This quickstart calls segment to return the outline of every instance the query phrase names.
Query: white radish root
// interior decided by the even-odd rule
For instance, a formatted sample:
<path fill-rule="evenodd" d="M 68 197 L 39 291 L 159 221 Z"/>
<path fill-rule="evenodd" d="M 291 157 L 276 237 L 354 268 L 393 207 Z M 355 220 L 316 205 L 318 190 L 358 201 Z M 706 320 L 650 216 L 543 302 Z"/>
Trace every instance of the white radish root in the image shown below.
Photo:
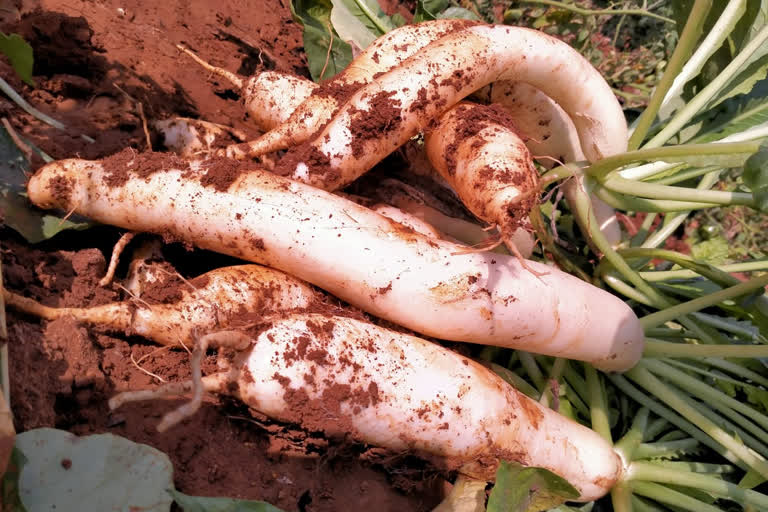
<path fill-rule="evenodd" d="M 444 339 L 519 348 L 533 352 L 588 361 L 607 371 L 623 371 L 633 366 L 642 354 L 644 333 L 636 316 L 622 300 L 583 281 L 539 263 L 526 262 L 532 269 L 549 273 L 538 278 L 525 270 L 515 258 L 493 253 L 453 255 L 465 246 L 425 237 L 336 195 L 253 168 L 234 173 L 230 162 L 213 161 L 182 163 L 161 154 L 136 154 L 126 151 L 101 162 L 71 159 L 44 165 L 29 181 L 28 197 L 39 207 L 72 210 L 98 221 L 137 231 L 165 233 L 194 245 L 279 269 L 314 284 L 364 310 L 415 331 Z"/>
<path fill-rule="evenodd" d="M 209 153 L 217 148 L 221 148 L 235 140 L 246 140 L 247 136 L 239 130 L 202 120 L 179 117 L 155 121 L 152 127 L 163 135 L 163 145 L 170 150 L 184 157 L 192 157 Z"/>
<path fill-rule="evenodd" d="M 110 330 L 139 335 L 163 345 L 188 344 L 199 333 L 260 321 L 274 313 L 306 308 L 318 300 L 318 295 L 310 286 L 284 273 L 257 265 L 244 265 L 216 269 L 189 281 L 190 287 L 181 288 L 178 292 L 178 299 L 159 304 L 149 304 L 142 300 L 137 305 L 127 301 L 84 308 L 59 308 L 49 307 L 4 289 L 3 295 L 7 305 L 17 310 L 49 320 L 65 317 L 72 317 L 81 322 L 101 326 Z"/>
<path fill-rule="evenodd" d="M 425 148 L 430 161 L 457 194 L 462 201 L 477 217 L 498 227 L 501 238 L 510 250 L 517 251 L 512 239 L 514 234 L 526 220 L 530 209 L 537 204 L 539 192 L 538 175 L 526 146 L 513 129 L 513 121 L 500 107 L 460 103 L 441 117 L 439 125 L 425 135 Z"/>
<path fill-rule="evenodd" d="M 574 124 L 565 112 L 549 97 L 531 85 L 521 82 L 500 81 L 493 84 L 491 91 L 491 101 L 502 105 L 512 117 L 520 131 L 526 138 L 526 144 L 534 158 L 538 158 L 541 165 L 550 168 L 559 162 L 565 163 L 585 160 Z M 621 232 L 614 209 L 595 196 L 590 196 L 594 214 L 599 224 L 598 228 L 613 247 L 622 241 Z M 583 178 L 579 177 L 564 184 L 564 193 L 570 205 L 575 205 L 575 196 L 583 187 Z M 580 226 L 587 237 L 589 231 L 585 226 Z"/>
<path fill-rule="evenodd" d="M 368 83 L 378 74 L 391 69 L 429 43 L 449 33 L 479 23 L 471 20 L 446 19 L 399 27 L 389 32 L 376 40 L 367 48 L 342 72 L 313 91 L 298 108 L 293 111 L 287 120 L 261 137 L 253 141 L 228 147 L 225 153 L 227 157 L 240 159 L 253 158 L 299 144 L 309 139 L 324 124 L 328 121 L 354 90 Z M 261 125 L 266 121 L 272 121 L 283 116 L 259 113 L 283 111 L 284 103 L 292 103 L 305 94 L 306 89 L 297 88 L 295 93 L 287 93 L 286 98 L 276 101 L 262 101 L 257 91 L 276 85 L 291 85 L 292 81 L 269 74 L 262 79 L 258 74 L 246 82 L 232 73 L 209 65 L 184 48 L 180 48 L 209 70 L 218 73 L 243 90 L 247 112 L 253 112 Z"/>
<path fill-rule="evenodd" d="M 426 140 L 433 139 L 430 160 L 425 157 L 431 144 L 427 143 L 427 152 L 422 147 L 417 150 L 426 165 L 431 168 L 428 175 L 438 177 L 454 188 L 473 213 L 485 221 L 505 226 L 503 233 L 505 243 L 514 245 L 520 254 L 526 257 L 531 256 L 535 242 L 528 229 L 515 227 L 521 222 L 528 223 L 521 218 L 510 223 L 506 212 L 499 203 L 505 198 L 487 196 L 504 189 L 504 183 L 497 182 L 482 188 L 478 195 L 473 184 L 447 176 L 449 163 L 445 158 L 447 146 L 451 144 L 449 133 L 455 134 L 457 113 L 449 110 L 438 122 L 436 128 Z M 260 119 L 262 129 L 272 129 L 289 117 L 300 104 L 299 100 L 310 96 L 318 86 L 309 80 L 277 72 L 270 72 L 270 78 L 253 83 L 259 86 L 250 90 L 247 98 L 259 98 L 263 109 Z M 386 209 L 378 212 L 396 221 L 410 225 L 398 219 L 404 218 L 401 212 Z M 521 211 L 535 203 L 535 196 L 531 194 L 517 210 Z M 488 237 L 484 236 L 469 242 L 460 236 L 455 238 L 474 245 L 486 242 Z M 519 147 L 518 139 L 513 132 L 507 136 L 513 142 L 512 151 Z M 494 205 L 492 213 L 484 212 L 486 201 Z M 404 205 L 394 205 L 400 210 L 410 211 Z M 434 220 L 450 221 L 450 218 L 438 219 L 431 215 Z M 270 81 L 280 85 L 276 87 L 268 86 Z M 453 154 L 451 166 L 459 157 Z M 532 115 L 522 120 L 527 125 Z M 502 147 L 496 146 L 497 153 L 501 153 Z M 489 143 L 504 143 L 503 139 Z M 463 189 L 464 193 L 457 191 L 457 186 Z M 475 146 L 478 142 L 472 141 L 470 145 Z M 566 115 L 562 113 L 567 121 L 572 125 Z M 474 166 L 469 161 L 465 166 Z M 575 128 L 572 128 L 572 132 L 575 138 Z M 499 120 L 497 114 L 493 120 Z M 500 159 L 502 155 L 493 155 Z M 259 77 L 268 74 L 263 72 Z M 536 183 L 530 183 L 531 188 Z M 465 234 L 466 229 L 460 231 Z M 410 206 L 415 206 L 411 201 Z"/>
<path fill-rule="evenodd" d="M 250 407 L 276 420 L 298 424 L 306 429 L 383 447 L 396 453 L 416 453 L 439 467 L 458 470 L 460 474 L 491 481 L 500 460 L 515 461 L 524 465 L 547 468 L 569 481 L 581 492 L 580 500 L 589 501 L 603 496 L 622 474 L 621 460 L 598 434 L 529 399 L 482 365 L 423 339 L 390 331 L 359 320 L 310 314 L 284 317 L 256 335 L 250 349 L 238 355 L 229 372 L 203 377 L 202 384 L 207 391 L 235 395 Z M 154 397 L 151 392 L 128 393 L 115 397 L 112 407 L 135 398 L 146 399 Z M 171 391 L 185 391 L 190 388 L 175 384 Z"/>
<path fill-rule="evenodd" d="M 568 44 L 534 30 L 516 27 L 479 25 L 456 31 L 428 45 L 393 69 L 376 77 L 375 81 L 357 90 L 316 137 L 309 143 L 289 151 L 275 167 L 283 174 L 325 189 L 336 189 L 354 180 L 408 140 L 473 91 L 498 80 L 515 80 L 530 83 L 557 102 L 574 121 L 584 151 L 590 162 L 626 150 L 627 126 L 619 103 L 597 70 Z"/>

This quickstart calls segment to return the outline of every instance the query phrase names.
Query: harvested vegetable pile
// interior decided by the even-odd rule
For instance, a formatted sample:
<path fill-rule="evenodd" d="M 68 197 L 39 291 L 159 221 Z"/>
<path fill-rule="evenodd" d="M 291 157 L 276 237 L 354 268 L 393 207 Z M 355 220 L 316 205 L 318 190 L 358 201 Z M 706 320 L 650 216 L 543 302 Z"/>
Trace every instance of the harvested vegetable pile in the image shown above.
<path fill-rule="evenodd" d="M 733 362 L 766 355 L 766 275 L 742 282 L 721 268 L 672 251 L 655 249 L 688 214 L 670 213 L 659 227 L 650 214 L 631 241 L 618 229 L 616 208 L 629 212 L 688 212 L 716 205 L 740 205 L 765 210 L 766 132 L 761 125 L 710 145 L 677 133 L 708 103 L 753 91 L 729 91 L 727 77 L 677 108 L 661 109 L 674 77 L 695 76 L 694 64 L 682 65 L 706 21 L 706 0 L 698 0 L 686 21 L 668 71 L 630 135 L 620 104 L 607 83 L 585 58 L 563 41 L 534 30 L 466 20 L 436 19 L 419 10 L 420 24 L 398 26 L 373 3 L 341 15 L 374 20 L 372 37 L 351 36 L 337 16 L 330 30 L 322 76 L 335 56 L 335 28 L 362 51 L 338 74 L 319 85 L 279 71 L 260 71 L 247 79 L 209 64 L 183 44 L 177 58 L 190 59 L 235 86 L 262 135 L 255 139 L 244 129 L 192 118 L 149 119 L 133 96 L 149 148 L 154 128 L 165 151 L 125 149 L 102 159 L 50 158 L 6 124 L 7 133 L 23 153 L 45 160 L 24 186 L 33 205 L 63 214 L 57 229 L 88 221 L 126 229 L 98 283 L 103 296 L 90 307 L 55 307 L 42 303 L 34 290 L 2 289 L 6 307 L 68 328 L 142 338 L 163 345 L 147 354 L 188 354 L 188 370 L 169 381 L 132 363 L 163 384 L 139 388 L 114 382 L 109 408 L 116 415 L 138 402 L 162 404 L 139 422 L 168 436 L 201 419 L 212 396 L 230 397 L 247 408 L 244 421 L 271 422 L 316 437 L 328 446 L 364 447 L 393 472 L 413 465 L 454 483 L 436 510 L 541 510 L 609 499 L 617 511 L 662 504 L 696 511 L 729 499 L 747 507 L 768 508 L 768 496 L 752 490 L 768 478 L 762 402 L 742 403 L 734 389 L 765 393 L 765 368 Z M 34 431 L 20 433 L 6 477 L 13 501 L 26 508 L 63 503 L 45 482 L 84 460 L 71 437 Z M 164 256 L 163 243 L 212 251 L 228 258 L 205 273 L 185 271 Z M 157 489 L 156 508 L 223 506 L 228 502 L 183 495 L 171 483 Z M 144 507 L 123 483 L 118 493 L 86 493 L 71 503 L 102 507 Z M 755 32 L 722 74 L 757 64 L 752 52 L 768 39 L 768 28 L 755 18 Z M 743 168 L 743 191 L 709 190 L 724 168 Z M 37 434 L 62 447 L 62 459 L 36 458 Z M 572 221 L 567 241 L 559 235 L 561 184 Z M 400 172 L 362 176 L 387 159 L 400 162 Z M 292 14 L 303 22 L 307 45 L 312 21 L 297 3 Z M 705 61 L 718 45 L 705 39 L 697 51 Z M 89 376 L 104 363 L 80 361 Z M 176 407 L 162 405 L 170 395 L 185 397 Z M 749 270 L 761 269 L 760 262 L 745 262 Z"/>

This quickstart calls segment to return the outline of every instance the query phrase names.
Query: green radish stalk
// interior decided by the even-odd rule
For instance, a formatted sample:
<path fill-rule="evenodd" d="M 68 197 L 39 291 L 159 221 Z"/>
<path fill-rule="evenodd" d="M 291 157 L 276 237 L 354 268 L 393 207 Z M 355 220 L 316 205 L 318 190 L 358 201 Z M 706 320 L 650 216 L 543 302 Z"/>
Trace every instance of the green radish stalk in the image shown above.
<path fill-rule="evenodd" d="M 536 160 L 549 169 L 557 163 L 575 162 L 585 160 L 573 121 L 552 99 L 531 85 L 521 82 L 500 81 L 493 84 L 490 98 L 492 102 L 502 105 L 514 120 L 515 125 L 526 138 L 526 144 Z M 614 209 L 595 196 L 591 196 L 592 208 L 599 225 L 599 229 L 614 247 L 621 241 L 621 233 Z M 567 181 L 563 187 L 566 198 L 571 206 L 576 204 L 575 197 L 584 186 L 582 177 Z M 583 232 L 588 235 L 589 231 L 586 226 L 581 226 Z"/>
<path fill-rule="evenodd" d="M 433 462 L 436 466 L 478 479 L 493 481 L 500 460 L 549 469 L 571 483 L 580 493 L 580 501 L 591 501 L 606 494 L 622 474 L 622 462 L 611 445 L 595 432 L 528 398 L 481 364 L 426 340 L 385 329 L 353 318 L 308 314 L 276 319 L 269 326 L 253 333 L 253 343 L 237 355 L 229 370 L 202 378 L 204 390 L 239 398 L 251 408 L 277 420 L 301 425 L 303 428 L 388 449 L 395 453 L 413 453 Z M 190 391 L 191 383 L 180 383 L 150 391 L 127 392 L 112 398 L 110 405 L 113 409 L 125 402 Z M 234 343 L 242 344 L 238 332 Z"/>
<path fill-rule="evenodd" d="M 3 289 L 3 295 L 7 305 L 17 310 L 49 320 L 65 317 L 72 317 L 81 322 L 101 326 L 109 330 L 139 335 L 163 345 L 176 345 L 189 343 L 194 340 L 196 333 L 238 326 L 261 320 L 272 313 L 306 308 L 320 300 L 319 296 L 308 284 L 281 272 L 257 265 L 242 265 L 216 269 L 193 279 L 181 289 L 178 298 L 167 303 L 149 304 L 144 300 L 113 303 L 85 308 L 57 308 L 45 306 L 33 300 Z"/>
<path fill-rule="evenodd" d="M 605 370 L 622 371 L 632 367 L 641 356 L 644 339 L 642 327 L 632 310 L 618 298 L 585 282 L 537 262 L 526 262 L 529 267 L 548 274 L 538 277 L 525 270 L 516 258 L 493 253 L 455 255 L 466 247 L 426 237 L 363 207 L 327 192 L 248 166 L 233 170 L 232 161 L 218 160 L 189 162 L 164 154 L 136 154 L 128 150 L 104 161 L 64 160 L 42 166 L 28 183 L 28 196 L 37 206 L 77 212 L 98 221 L 136 231 L 162 233 L 194 245 L 279 269 L 316 285 L 359 308 L 420 333 L 444 339 L 519 348 L 533 352 L 588 361 Z"/>
<path fill-rule="evenodd" d="M 228 147 L 224 156 L 241 159 L 253 158 L 299 144 L 309 139 L 328 121 L 354 90 L 372 81 L 376 75 L 391 69 L 429 43 L 449 33 L 479 23 L 471 20 L 446 19 L 399 27 L 379 38 L 368 47 L 343 71 L 306 96 L 306 89 L 295 87 L 297 80 L 270 72 L 259 74 L 245 81 L 233 73 L 211 66 L 183 47 L 178 47 L 207 69 L 220 75 L 242 90 L 246 108 L 259 125 L 274 124 L 277 119 L 285 119 L 273 129 L 254 141 Z M 284 95 L 277 99 L 263 100 L 258 91 L 262 89 L 280 90 L 286 86 Z M 285 103 L 297 104 L 301 105 L 294 109 L 284 109 Z M 290 117 L 284 118 L 280 113 L 291 112 Z"/>
<path fill-rule="evenodd" d="M 566 43 L 534 30 L 516 27 L 478 25 L 453 32 L 427 45 L 397 66 L 356 91 L 319 134 L 306 144 L 290 150 L 278 163 L 276 169 L 285 175 L 320 188 L 332 190 L 351 182 L 437 119 L 454 105 L 473 92 L 497 80 L 518 80 L 530 83 L 557 102 L 573 120 L 585 155 L 591 161 L 624 151 L 627 146 L 627 126 L 620 106 L 608 85 L 588 61 Z"/>

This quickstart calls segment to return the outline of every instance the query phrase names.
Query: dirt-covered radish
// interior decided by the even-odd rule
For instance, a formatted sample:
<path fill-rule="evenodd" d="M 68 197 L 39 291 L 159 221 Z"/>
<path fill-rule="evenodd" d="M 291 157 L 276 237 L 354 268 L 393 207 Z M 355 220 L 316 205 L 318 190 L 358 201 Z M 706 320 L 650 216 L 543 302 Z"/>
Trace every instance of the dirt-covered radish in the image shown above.
<path fill-rule="evenodd" d="M 519 80 L 532 84 L 558 103 L 573 120 L 584 152 L 590 162 L 626 150 L 627 126 L 620 106 L 608 85 L 588 61 L 566 43 L 538 31 L 516 27 L 478 25 L 455 31 L 429 44 L 388 72 L 377 76 L 376 80 L 357 90 L 311 142 L 289 151 L 276 166 L 283 174 L 325 189 L 334 189 L 351 182 L 437 119 L 459 101 L 478 89 L 498 80 Z"/>
<path fill-rule="evenodd" d="M 445 339 L 520 348 L 534 352 L 589 361 L 601 369 L 621 371 L 632 367 L 641 355 L 644 340 L 642 327 L 632 310 L 621 300 L 583 281 L 542 264 L 528 261 L 527 266 L 547 274 L 539 277 L 524 269 L 516 258 L 493 253 L 455 255 L 466 246 L 425 237 L 366 208 L 332 194 L 255 168 L 219 159 L 189 162 L 167 154 L 138 154 L 127 150 L 103 161 L 63 160 L 43 166 L 28 182 L 28 195 L 37 206 L 77 212 L 98 221 L 136 231 L 162 233 L 194 245 L 276 268 L 314 284 L 364 310 L 418 332 Z"/>
<path fill-rule="evenodd" d="M 246 135 L 241 131 L 217 124 L 201 120 L 180 117 L 168 118 L 153 122 L 153 128 L 162 135 L 162 145 L 182 156 L 189 157 L 209 153 L 217 148 L 223 147 L 234 141 L 242 141 L 247 139 Z"/>
<path fill-rule="evenodd" d="M 252 408 L 272 418 L 300 425 L 308 429 L 385 448 L 395 453 L 413 453 L 432 461 L 436 466 L 488 481 L 493 480 L 500 460 L 549 469 L 569 481 L 581 493 L 580 500 L 591 501 L 605 495 L 621 475 L 622 465 L 612 446 L 593 431 L 570 420 L 520 393 L 484 366 L 433 343 L 350 318 L 315 315 L 294 315 L 276 320 L 255 335 L 251 347 L 237 355 L 229 371 L 202 378 L 206 391 L 234 395 Z M 153 392 L 126 393 L 113 398 L 110 405 L 116 407 L 128 400 L 152 398 Z"/>
<path fill-rule="evenodd" d="M 527 146 L 536 160 L 548 169 L 558 163 L 572 162 L 585 160 L 573 121 L 552 99 L 531 85 L 521 82 L 500 81 L 492 84 L 490 100 L 494 103 L 501 104 L 514 120 L 516 126 L 525 137 Z M 613 246 L 621 242 L 621 233 L 614 209 L 595 196 L 591 196 L 591 202 L 594 214 L 599 224 L 599 229 Z M 571 205 L 575 205 L 575 197 L 584 186 L 583 179 L 579 177 L 568 181 L 563 187 L 566 198 Z M 582 225 L 582 230 L 588 234 L 588 229 Z"/>
<path fill-rule="evenodd" d="M 377 74 L 388 71 L 429 43 L 449 33 L 479 23 L 471 20 L 445 19 L 403 26 L 389 32 L 372 43 L 342 72 L 317 88 L 306 88 L 296 87 L 296 80 L 275 73 L 259 74 L 246 81 L 230 72 L 211 66 L 183 47 L 179 47 L 206 68 L 224 77 L 242 90 L 246 108 L 262 126 L 282 117 L 279 113 L 284 111 L 285 103 L 293 103 L 303 96 L 305 100 L 281 124 L 254 141 L 228 147 L 225 153 L 230 158 L 252 158 L 296 145 L 308 140 L 322 125 L 326 123 L 355 90 L 372 81 Z M 284 98 L 265 101 L 259 91 L 273 89 L 277 87 L 289 87 Z"/>
<path fill-rule="evenodd" d="M 216 269 L 184 283 L 177 283 L 172 287 L 160 284 L 164 301 L 149 303 L 146 294 L 138 301 L 126 301 L 85 308 L 57 308 L 45 306 L 33 300 L 3 289 L 3 296 L 9 307 L 49 320 L 65 317 L 72 317 L 81 322 L 100 326 L 109 330 L 139 335 L 163 345 L 191 344 L 195 337 L 213 330 L 246 325 L 276 313 L 305 308 L 320 300 L 318 294 L 307 284 L 282 272 L 257 265 L 242 265 Z"/>
<path fill-rule="evenodd" d="M 431 138 L 440 141 L 432 143 L 433 150 L 431 158 L 436 161 L 430 176 L 444 178 L 435 168 L 448 178 L 444 186 L 453 186 L 460 198 L 466 202 L 474 214 L 487 222 L 502 226 L 503 241 L 524 257 L 530 256 L 535 242 L 527 225 L 527 210 L 535 200 L 536 174 L 531 175 L 533 182 L 525 184 L 529 190 L 524 201 L 517 201 L 512 206 L 511 197 L 501 197 L 511 189 L 517 191 L 521 189 L 521 184 L 511 185 L 498 181 L 511 176 L 502 167 L 511 168 L 515 161 L 507 158 L 494 175 L 495 180 L 475 179 L 462 179 L 450 173 L 447 167 L 456 168 L 455 146 L 447 135 L 454 132 L 456 127 L 455 113 L 449 111 L 442 118 L 433 133 L 442 133 Z M 447 217 L 436 212 L 427 212 L 423 206 L 407 200 L 400 206 L 392 204 L 393 198 L 380 198 L 390 203 L 375 204 L 369 201 L 365 203 L 352 199 L 395 221 L 403 224 L 423 234 L 440 238 L 446 238 L 436 230 L 446 227 L 445 233 L 450 236 L 455 232 L 461 236 L 453 239 L 481 248 L 496 244 L 499 237 L 490 236 L 480 226 Z M 175 118 L 155 123 L 169 149 L 182 156 L 199 155 L 203 147 L 209 147 L 219 131 L 205 131 L 206 124 L 199 126 L 189 120 Z M 273 117 L 281 113 L 279 109 L 297 107 L 276 91 L 263 90 L 262 98 L 273 103 L 282 101 L 280 108 L 273 107 L 272 111 Z M 291 78 L 305 88 L 315 84 L 308 80 L 273 72 L 278 76 Z M 480 141 L 486 148 L 490 144 L 474 134 L 470 144 L 474 149 Z M 492 111 L 495 117 L 487 119 L 488 123 L 498 123 L 498 111 Z M 461 169 L 479 166 L 462 162 Z M 514 220 L 508 215 L 512 211 L 521 213 Z M 498 151 L 498 158 L 504 159 L 510 154 Z M 438 226 L 433 225 L 424 217 L 425 213 Z M 460 158 L 473 158 L 475 151 Z M 498 130 L 508 130 L 505 126 L 498 125 Z M 512 132 L 509 136 L 512 140 L 518 140 Z M 502 208 L 507 203 L 513 210 Z M 483 178 L 488 178 L 488 173 L 483 171 Z M 503 142 L 497 134 L 497 142 Z M 450 124 L 450 129 L 445 127 L 446 122 Z M 488 165 L 490 157 L 484 159 Z M 484 167 L 477 168 L 482 172 Z"/>
<path fill-rule="evenodd" d="M 514 121 L 500 106 L 486 106 L 462 102 L 441 117 L 439 124 L 425 134 L 425 148 L 430 161 L 457 194 L 462 201 L 477 217 L 498 227 L 501 238 L 511 250 L 516 250 L 512 237 L 527 218 L 530 210 L 538 200 L 538 173 L 534 167 L 529 151 L 514 129 Z"/>

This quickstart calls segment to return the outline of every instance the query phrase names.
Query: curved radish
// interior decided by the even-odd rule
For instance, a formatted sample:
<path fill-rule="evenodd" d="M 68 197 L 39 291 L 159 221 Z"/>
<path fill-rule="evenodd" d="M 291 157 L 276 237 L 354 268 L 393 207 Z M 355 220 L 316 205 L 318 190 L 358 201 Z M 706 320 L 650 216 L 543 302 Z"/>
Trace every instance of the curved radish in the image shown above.
<path fill-rule="evenodd" d="M 313 91 L 289 117 L 286 121 L 256 140 L 242 144 L 229 146 L 225 153 L 228 157 L 241 159 L 252 158 L 296 145 L 308 140 L 324 124 L 331 118 L 336 110 L 346 102 L 348 96 L 358 88 L 370 82 L 378 74 L 391 69 L 429 43 L 449 33 L 479 23 L 471 20 L 455 19 L 445 19 L 403 26 L 389 32 L 376 40 L 354 59 L 346 69 Z M 212 67 L 184 48 L 179 47 L 206 68 L 221 75 L 243 90 L 248 112 L 254 112 L 258 122 L 273 121 L 280 116 L 260 114 L 264 107 L 266 112 L 278 111 L 284 106 L 283 102 L 292 103 L 307 91 L 300 88 L 277 102 L 262 101 L 256 93 L 278 77 L 278 85 L 296 85 L 294 81 L 271 74 L 265 76 L 257 75 L 246 82 L 230 72 Z"/>
<path fill-rule="evenodd" d="M 188 243 L 280 269 L 316 285 L 366 311 L 421 333 L 439 338 L 519 348 L 534 352 L 589 361 L 601 369 L 621 371 L 632 367 L 641 356 L 644 341 L 642 327 L 632 310 L 621 300 L 577 278 L 533 261 L 526 264 L 549 274 L 537 277 L 525 270 L 515 258 L 493 253 L 454 255 L 465 247 L 424 237 L 368 209 L 324 191 L 250 167 L 235 171 L 229 161 L 180 162 L 163 154 L 134 154 L 127 150 L 102 162 L 73 159 L 55 162 L 42 167 L 28 182 L 28 195 L 37 206 L 75 211 L 101 222 L 143 232 L 166 233 Z"/>
<path fill-rule="evenodd" d="M 319 299 L 317 293 L 305 283 L 281 272 L 257 265 L 242 265 L 216 269 L 194 279 L 178 292 L 178 298 L 168 303 L 150 304 L 143 300 L 137 304 L 127 301 L 86 308 L 58 308 L 48 307 L 4 289 L 3 295 L 7 305 L 15 309 L 49 320 L 69 316 L 81 322 L 100 325 L 110 330 L 139 335 L 163 345 L 176 345 L 190 342 L 195 335 L 217 329 L 249 324 L 277 312 L 306 308 Z"/>
<path fill-rule="evenodd" d="M 509 220 L 509 212 L 502 205 L 512 197 L 501 198 L 502 190 L 509 190 L 509 184 L 502 181 L 482 186 L 480 190 L 466 180 L 456 180 L 447 175 L 449 163 L 444 157 L 455 135 L 449 135 L 457 126 L 456 112 L 450 111 L 441 117 L 435 129 L 427 136 L 426 150 L 430 153 L 431 175 L 435 175 L 434 168 L 441 172 L 436 175 L 446 180 L 475 215 L 486 221 L 504 226 L 502 233 L 507 244 L 512 243 L 524 257 L 530 256 L 535 243 L 529 231 L 515 227 L 522 219 Z M 257 97 L 263 109 L 259 117 L 260 129 L 272 129 L 287 118 L 300 104 L 299 99 L 308 97 L 318 86 L 309 80 L 277 72 L 264 72 L 259 77 L 270 73 L 272 78 L 258 82 L 260 88 L 250 90 L 246 100 Z M 526 151 L 519 147 L 519 140 L 513 132 L 505 137 L 497 134 L 494 141 L 488 141 L 485 150 L 475 149 L 481 137 L 468 143 L 474 148 L 474 153 L 490 151 L 494 154 L 486 154 L 485 161 L 495 160 L 490 166 L 506 160 L 507 167 L 513 162 L 500 144 L 511 142 L 512 153 L 518 153 L 527 160 Z M 414 204 L 410 201 L 407 206 L 393 205 L 400 210 L 384 209 L 378 212 L 396 221 L 409 225 L 401 220 L 403 209 L 407 213 Z M 522 177 L 527 183 L 525 188 L 530 191 L 536 187 L 535 170 L 526 165 L 520 168 L 527 177 Z M 535 196 L 531 194 L 524 204 L 518 202 L 513 210 L 524 213 L 535 200 Z M 487 243 L 488 235 L 471 240 L 470 245 Z M 463 163 L 462 168 L 477 167 L 480 172 L 483 167 L 468 161 Z M 451 158 L 451 165 L 458 159 L 473 158 L 471 154 L 458 158 L 455 154 Z M 279 87 L 268 86 L 269 82 L 279 83 Z M 453 219 L 441 218 L 440 225 Z M 467 229 L 460 229 L 461 233 L 466 234 Z M 531 115 L 522 120 L 527 123 Z M 419 147 L 420 158 L 424 151 Z M 493 118 L 498 121 L 497 113 Z M 455 237 L 465 241 L 463 237 Z"/>
<path fill-rule="evenodd" d="M 502 238 L 510 249 L 516 248 L 511 238 L 538 200 L 538 173 L 534 167 L 528 149 L 512 128 L 513 120 L 498 106 L 488 106 L 460 103 L 441 117 L 439 125 L 425 134 L 425 148 L 430 161 L 457 194 L 462 201 L 477 217 L 498 227 Z"/>
<path fill-rule="evenodd" d="M 516 27 L 479 25 L 456 31 L 428 45 L 393 69 L 377 77 L 375 81 L 357 90 L 309 145 L 290 150 L 276 166 L 286 175 L 325 189 L 337 188 L 355 179 L 420 131 L 459 101 L 481 87 L 498 80 L 524 81 L 533 85 L 559 103 L 574 121 L 584 151 L 590 161 L 623 151 L 627 143 L 627 126 L 620 106 L 610 88 L 597 71 L 575 50 L 566 43 L 534 30 Z"/>
<path fill-rule="evenodd" d="M 485 367 L 465 357 L 423 339 L 398 333 L 356 319 L 315 315 L 292 315 L 257 333 L 251 347 L 237 356 L 229 371 L 202 378 L 206 390 L 236 396 L 253 409 L 278 420 L 299 424 L 304 428 L 389 449 L 395 453 L 406 452 L 423 456 L 439 467 L 484 480 L 493 480 L 500 460 L 549 469 L 570 482 L 581 493 L 580 500 L 591 501 L 607 493 L 622 473 L 621 461 L 610 445 L 593 431 L 526 397 Z M 131 391 L 110 401 L 112 408 L 130 399 Z M 151 392 L 138 392 L 141 398 L 151 398 Z"/>
<path fill-rule="evenodd" d="M 549 97 L 531 85 L 521 82 L 500 81 L 493 84 L 491 91 L 491 101 L 502 105 L 513 118 L 517 127 L 526 138 L 526 145 L 535 157 L 539 158 L 542 165 L 549 168 L 559 161 L 563 163 L 585 160 L 573 122 L 563 110 Z M 595 196 L 591 196 L 592 207 L 601 231 L 612 245 L 617 245 L 621 240 L 621 233 L 614 209 Z M 583 178 L 579 177 L 568 181 L 563 188 L 570 205 L 575 205 L 575 197 L 583 188 Z M 589 230 L 585 226 L 580 226 L 588 237 Z"/>

